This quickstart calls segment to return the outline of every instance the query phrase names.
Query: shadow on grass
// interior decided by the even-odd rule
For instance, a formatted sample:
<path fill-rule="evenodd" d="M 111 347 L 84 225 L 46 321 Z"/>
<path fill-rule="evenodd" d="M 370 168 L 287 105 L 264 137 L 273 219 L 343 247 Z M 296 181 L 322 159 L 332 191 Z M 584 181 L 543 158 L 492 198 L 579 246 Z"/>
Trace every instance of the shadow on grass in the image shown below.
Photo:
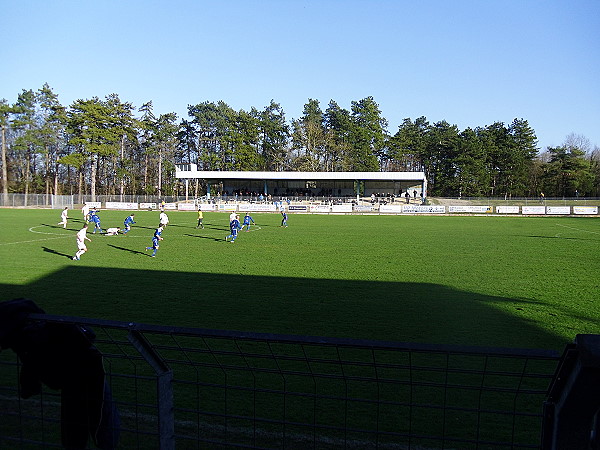
<path fill-rule="evenodd" d="M 187 236 L 194 238 L 205 239 L 219 242 L 220 241 L 224 240 L 222 239 L 217 238 L 201 235 L 184 234 Z"/>
<path fill-rule="evenodd" d="M 504 298 L 463 291 L 430 283 L 384 282 L 218 274 L 195 272 L 171 272 L 155 270 L 109 269 L 70 266 L 27 285 L 0 285 L 3 300 L 21 297 L 31 298 L 50 314 L 75 316 L 153 324 L 258 332 L 428 343 L 521 348 L 562 349 L 565 343 L 564 338 L 550 333 L 535 325 L 530 315 L 544 306 L 535 301 Z M 90 286 L 94 286 L 94 302 L 77 301 Z M 116 249 L 147 256 L 144 252 L 111 245 Z M 564 312 L 556 310 L 547 312 L 559 315 L 550 320 L 559 321 Z M 243 264 L 236 262 L 236 266 L 243 272 Z M 199 267 L 211 261 L 198 261 Z"/>
<path fill-rule="evenodd" d="M 48 248 L 49 247 L 42 247 L 43 251 L 49 253 L 59 256 L 69 258 L 67 259 L 71 259 L 72 257 L 72 255 L 70 255 L 56 251 L 56 250 Z"/>
<path fill-rule="evenodd" d="M 55 229 L 58 229 L 66 231 L 77 231 L 81 228 L 74 229 L 70 228 L 65 228 L 61 225 L 52 225 L 44 223 L 42 223 L 39 225 Z"/>
<path fill-rule="evenodd" d="M 141 251 L 139 251 L 123 247 L 120 247 L 112 244 L 108 244 L 108 246 L 116 249 L 119 250 L 134 254 L 145 255 L 143 256 L 148 256 L 148 254 Z"/>
<path fill-rule="evenodd" d="M 600 239 L 587 238 L 567 237 L 562 236 L 558 235 L 552 236 L 530 235 L 529 238 L 542 239 L 551 239 L 568 240 L 585 241 L 589 241 L 598 242 Z"/>
<path fill-rule="evenodd" d="M 229 228 L 226 226 L 219 226 L 208 224 L 204 224 L 204 228 L 198 228 L 194 225 L 169 225 L 169 227 L 187 228 L 193 230 L 198 230 L 198 232 L 202 232 L 203 229 L 208 230 L 216 230 L 229 231 Z M 188 233 L 188 236 L 196 236 L 194 235 L 189 235 Z"/>

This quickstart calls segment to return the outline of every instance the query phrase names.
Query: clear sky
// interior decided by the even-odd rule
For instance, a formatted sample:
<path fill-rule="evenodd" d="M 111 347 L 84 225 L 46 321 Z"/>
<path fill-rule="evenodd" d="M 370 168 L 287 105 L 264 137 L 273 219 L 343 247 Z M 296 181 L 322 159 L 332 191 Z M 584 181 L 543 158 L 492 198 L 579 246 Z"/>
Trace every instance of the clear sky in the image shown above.
<path fill-rule="evenodd" d="M 389 123 L 388 131 L 394 135 L 404 118 L 426 117 L 430 123 L 445 120 L 462 130 L 499 122 L 509 124 L 516 118 L 526 119 L 537 134 L 540 148 L 561 145 L 571 132 L 585 137 L 600 147 L 600 0 L 210 0 L 37 0 L 0 0 L 0 96 L 12 104 L 23 89 L 39 89 L 46 81 L 66 107 L 77 99 L 102 98 L 114 92 L 137 108 L 152 99 L 156 115 L 173 112 L 187 118 L 187 105 L 222 100 L 236 110 L 262 109 L 273 100 L 282 106 L 288 120 L 300 117 L 307 99 L 318 99 L 324 111 L 331 99 L 349 111 L 351 103 L 372 95 Z"/>

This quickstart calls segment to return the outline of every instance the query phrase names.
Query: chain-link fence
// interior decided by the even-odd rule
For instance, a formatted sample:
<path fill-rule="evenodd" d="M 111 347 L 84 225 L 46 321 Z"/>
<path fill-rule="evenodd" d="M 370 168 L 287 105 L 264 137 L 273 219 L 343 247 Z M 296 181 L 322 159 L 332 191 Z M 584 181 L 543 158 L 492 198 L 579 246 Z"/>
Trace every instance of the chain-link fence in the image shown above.
<path fill-rule="evenodd" d="M 56 324 L 75 324 L 93 329 L 96 335 L 95 346 L 102 352 L 107 381 L 120 414 L 120 448 L 191 448 L 338 449 L 539 448 L 541 440 L 543 404 L 560 357 L 553 351 L 473 348 L 299 336 L 292 336 L 180 328 L 34 314 L 30 320 Z M 25 400 L 19 397 L 18 382 L 21 365 L 13 352 L 4 349 L 0 355 L 0 448 L 31 448 L 60 446 L 61 394 L 45 387 L 40 395 Z"/>

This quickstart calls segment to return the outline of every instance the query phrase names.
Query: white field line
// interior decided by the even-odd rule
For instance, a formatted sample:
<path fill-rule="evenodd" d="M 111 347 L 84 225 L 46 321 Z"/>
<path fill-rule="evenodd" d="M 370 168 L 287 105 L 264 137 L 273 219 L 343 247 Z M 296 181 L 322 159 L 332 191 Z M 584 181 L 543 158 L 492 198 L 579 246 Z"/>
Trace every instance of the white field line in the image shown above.
<path fill-rule="evenodd" d="M 28 229 L 29 232 L 37 234 L 50 235 L 55 237 L 42 238 L 23 241 L 10 242 L 0 243 L 0 246 L 9 245 L 14 245 L 37 242 L 41 242 L 51 240 L 67 238 L 75 238 L 75 232 L 68 234 L 51 232 L 37 231 L 36 229 L 44 226 L 43 224 L 38 226 L 33 226 Z M 134 235 L 128 234 L 127 237 L 128 239 L 132 238 L 148 238 L 148 235 Z M 263 229 L 257 225 L 253 225 L 250 231 L 257 231 Z M 187 223 L 169 224 L 172 225 L 188 225 L 191 223 Z M 93 233 L 88 233 L 88 235 L 92 236 L 96 235 Z M 132 231 L 134 228 L 132 226 Z M 120 236 L 125 236 L 121 234 Z"/>
<path fill-rule="evenodd" d="M 11 242 L 0 243 L 0 245 L 9 245 L 29 243 L 36 242 L 52 240 L 56 239 L 60 239 L 69 237 L 70 238 L 75 238 L 75 233 L 71 234 L 44 232 L 35 230 L 35 228 L 38 228 L 44 225 L 30 227 L 28 231 L 33 233 L 47 235 L 52 235 L 56 237 L 51 237 L 29 240 L 25 241 Z"/>
<path fill-rule="evenodd" d="M 574 227 L 567 226 L 562 224 L 555 224 L 558 226 L 581 232 L 588 233 L 596 234 L 600 234 L 599 232 L 586 230 L 581 229 Z"/>

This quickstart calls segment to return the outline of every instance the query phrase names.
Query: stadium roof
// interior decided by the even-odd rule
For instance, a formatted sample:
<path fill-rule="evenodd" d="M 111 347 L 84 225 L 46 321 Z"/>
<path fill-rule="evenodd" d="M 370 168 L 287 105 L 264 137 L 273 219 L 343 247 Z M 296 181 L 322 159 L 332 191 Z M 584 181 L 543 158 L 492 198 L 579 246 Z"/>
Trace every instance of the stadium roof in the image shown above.
<path fill-rule="evenodd" d="M 347 180 L 374 181 L 408 181 L 425 182 L 425 172 L 294 172 L 290 171 L 284 172 L 256 171 L 198 171 L 195 164 L 178 164 L 176 167 L 176 178 L 187 179 L 224 180 L 228 179 L 249 180 Z"/>

